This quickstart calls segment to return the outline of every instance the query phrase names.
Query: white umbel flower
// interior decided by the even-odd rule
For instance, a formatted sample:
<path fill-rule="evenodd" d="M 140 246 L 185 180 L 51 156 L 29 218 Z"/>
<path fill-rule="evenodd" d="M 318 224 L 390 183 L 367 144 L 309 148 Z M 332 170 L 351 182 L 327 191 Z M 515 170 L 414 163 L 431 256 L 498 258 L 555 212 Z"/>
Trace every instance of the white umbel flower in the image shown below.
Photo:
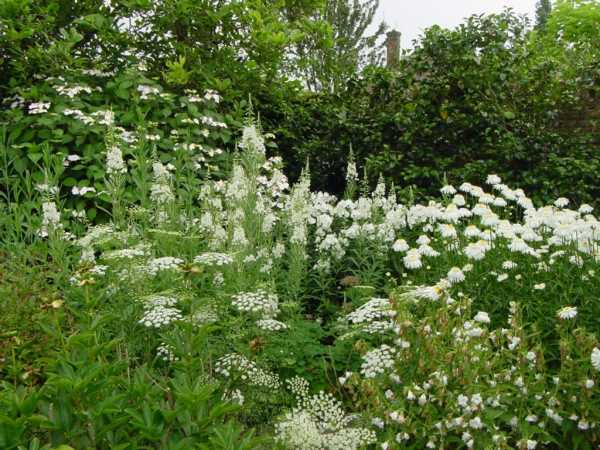
<path fill-rule="evenodd" d="M 378 375 L 383 374 L 388 369 L 392 368 L 394 364 L 394 354 L 397 350 L 384 344 L 370 351 L 363 356 L 363 362 L 361 366 L 361 374 L 366 378 L 374 378 Z"/>
<path fill-rule="evenodd" d="M 246 312 L 255 313 L 263 316 L 263 318 L 272 318 L 279 312 L 278 303 L 278 299 L 277 295 L 266 292 L 265 290 L 260 289 L 255 292 L 242 292 L 233 296 L 232 301 L 233 306 L 238 310 L 242 312 Z"/>

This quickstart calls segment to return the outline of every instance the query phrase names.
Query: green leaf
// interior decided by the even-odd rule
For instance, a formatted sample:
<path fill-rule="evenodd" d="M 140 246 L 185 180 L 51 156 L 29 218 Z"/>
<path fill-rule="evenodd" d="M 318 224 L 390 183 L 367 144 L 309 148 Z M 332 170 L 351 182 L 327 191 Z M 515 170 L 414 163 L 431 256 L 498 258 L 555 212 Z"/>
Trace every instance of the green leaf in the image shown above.
<path fill-rule="evenodd" d="M 28 153 L 27 156 L 29 159 L 35 163 L 37 163 L 43 156 L 43 154 L 41 153 Z"/>

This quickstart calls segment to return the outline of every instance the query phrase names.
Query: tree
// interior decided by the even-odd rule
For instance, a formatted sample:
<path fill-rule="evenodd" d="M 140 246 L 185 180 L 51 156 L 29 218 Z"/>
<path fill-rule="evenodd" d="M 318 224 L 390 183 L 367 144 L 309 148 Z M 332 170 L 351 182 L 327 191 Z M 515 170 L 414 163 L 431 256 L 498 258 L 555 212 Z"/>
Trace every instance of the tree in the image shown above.
<path fill-rule="evenodd" d="M 552 5 L 551 0 L 539 0 L 536 5 L 536 23 L 535 27 L 539 30 L 544 30 L 547 22 L 552 10 Z"/>
<path fill-rule="evenodd" d="M 367 34 L 368 28 L 372 25 L 379 6 L 379 0 L 326 0 L 325 6 L 314 19 L 323 21 L 328 27 L 328 36 L 323 40 L 323 34 L 317 33 L 312 41 L 306 42 L 297 47 L 297 58 L 305 63 L 297 67 L 296 71 L 310 90 L 334 92 L 338 90 L 355 74 L 366 65 L 381 63 L 383 55 L 383 46 L 378 42 L 385 32 L 387 27 L 382 21 L 373 34 Z"/>
<path fill-rule="evenodd" d="M 292 46 L 300 43 L 307 35 L 306 30 L 313 34 L 318 28 L 311 18 L 324 7 L 324 0 L 140 0 L 119 1 L 83 0 L 76 2 L 68 0 L 0 0 L 0 94 L 12 87 L 32 83 L 36 75 L 53 76 L 61 75 L 65 69 L 77 66 L 101 65 L 105 70 L 120 69 L 133 60 L 143 62 L 151 76 L 159 76 L 177 69 L 178 77 L 169 76 L 169 80 L 188 80 L 190 85 L 209 83 L 222 90 L 227 88 L 237 98 L 246 98 L 249 92 L 272 89 L 274 81 L 286 82 L 281 69 Z"/>

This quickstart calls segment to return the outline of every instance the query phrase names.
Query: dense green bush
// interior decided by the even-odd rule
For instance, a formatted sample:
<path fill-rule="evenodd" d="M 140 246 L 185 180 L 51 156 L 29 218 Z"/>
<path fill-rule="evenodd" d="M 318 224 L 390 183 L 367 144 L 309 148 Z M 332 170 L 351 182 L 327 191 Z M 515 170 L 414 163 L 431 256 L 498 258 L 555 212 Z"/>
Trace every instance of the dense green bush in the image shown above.
<path fill-rule="evenodd" d="M 183 92 L 168 91 L 158 82 L 139 70 L 132 68 L 115 74 L 92 70 L 65 71 L 64 77 L 48 78 L 29 88 L 25 87 L 18 90 L 18 94 L 5 100 L 6 109 L 1 116 L 6 125 L 4 164 L 4 177 L 9 189 L 17 187 L 27 172 L 39 187 L 51 181 L 58 182 L 72 193 L 65 206 L 87 212 L 88 218 L 94 219 L 99 209 L 106 208 L 108 199 L 105 189 L 107 147 L 117 143 L 128 160 L 136 153 L 144 155 L 149 159 L 156 154 L 165 165 L 184 159 L 190 163 L 185 167 L 196 175 L 204 176 L 214 170 L 214 163 L 226 157 L 225 146 L 232 147 L 232 132 L 229 125 L 236 127 L 239 123 L 231 114 L 224 115 L 219 112 L 220 95 L 211 89 L 201 93 L 187 90 Z M 58 179 L 46 180 L 48 175 L 40 166 L 46 154 L 62 157 L 63 167 L 58 167 L 54 175 Z M 133 183 L 127 186 L 126 195 L 130 198 L 136 197 L 140 185 Z M 106 133 L 109 128 L 115 129 L 114 142 L 107 142 Z M 83 187 L 87 190 L 83 195 L 77 194 Z"/>
<path fill-rule="evenodd" d="M 598 195 L 597 173 L 600 166 L 595 147 L 588 144 L 585 135 L 572 133 L 561 126 L 561 114 L 581 107 L 583 99 L 599 89 L 600 70 L 591 66 L 586 54 L 570 50 L 551 51 L 529 32 L 526 21 L 506 11 L 502 15 L 475 16 L 453 31 L 434 27 L 426 31 L 420 43 L 392 70 L 371 68 L 350 82 L 345 91 L 334 94 L 305 94 L 284 104 L 270 105 L 268 113 L 280 142 L 280 149 L 289 165 L 291 174 L 297 174 L 308 158 L 313 169 L 315 187 L 339 193 L 343 188 L 343 170 L 351 145 L 358 163 L 367 167 L 373 183 L 381 172 L 399 188 L 414 186 L 424 195 L 434 194 L 432 188 L 445 177 L 454 182 L 466 181 L 479 182 L 486 173 L 493 171 L 535 193 L 538 198 L 548 199 L 560 192 L 572 198 L 593 203 Z M 563 51 L 572 52 L 567 58 Z"/>

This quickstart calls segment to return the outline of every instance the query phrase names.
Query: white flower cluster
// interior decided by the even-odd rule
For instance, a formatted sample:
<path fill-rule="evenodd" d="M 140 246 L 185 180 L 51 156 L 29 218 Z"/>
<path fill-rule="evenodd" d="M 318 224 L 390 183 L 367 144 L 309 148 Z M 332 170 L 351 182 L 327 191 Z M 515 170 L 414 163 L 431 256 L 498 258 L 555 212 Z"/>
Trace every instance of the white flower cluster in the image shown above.
<path fill-rule="evenodd" d="M 154 180 L 150 187 L 150 196 L 151 200 L 159 205 L 162 205 L 170 202 L 174 200 L 174 195 L 171 189 L 170 184 L 171 175 L 170 170 L 173 170 L 173 166 L 169 165 L 165 166 L 160 162 L 153 162 L 153 174 Z"/>
<path fill-rule="evenodd" d="M 216 128 L 227 128 L 227 124 L 223 123 L 225 122 L 218 121 L 213 118 L 209 116 L 203 116 L 201 119 L 201 123 L 206 126 L 208 126 Z"/>
<path fill-rule="evenodd" d="M 85 235 L 76 241 L 77 245 L 83 248 L 90 248 L 101 245 L 114 239 L 120 240 L 120 235 L 115 230 L 112 225 L 95 225 L 97 226 L 90 227 Z"/>
<path fill-rule="evenodd" d="M 394 364 L 394 355 L 397 350 L 385 344 L 382 345 L 368 352 L 363 357 L 363 362 L 361 365 L 361 374 L 366 378 L 374 378 L 386 372 L 387 369 L 391 369 Z"/>
<path fill-rule="evenodd" d="M 41 227 L 39 231 L 39 235 L 43 237 L 47 237 L 51 232 L 61 229 L 62 225 L 60 219 L 60 214 L 55 203 L 47 201 L 42 203 L 42 223 Z"/>
<path fill-rule="evenodd" d="M 122 152 L 120 148 L 116 146 L 112 146 L 107 149 L 106 160 L 106 172 L 109 174 L 122 174 L 128 172 L 123 158 Z"/>
<path fill-rule="evenodd" d="M 254 386 L 259 386 L 271 389 L 279 389 L 281 385 L 278 375 L 266 370 L 260 368 L 253 362 L 249 360 L 244 356 L 236 353 L 232 353 L 223 356 L 216 361 L 215 366 L 215 372 L 227 378 L 239 378 L 244 384 Z"/>
<path fill-rule="evenodd" d="M 182 319 L 182 315 L 179 309 L 171 306 L 165 306 L 162 304 L 157 303 L 147 308 L 142 318 L 139 323 L 149 328 L 159 328 L 165 326 Z"/>
<path fill-rule="evenodd" d="M 233 263 L 233 258 L 229 255 L 224 253 L 210 252 L 205 252 L 195 257 L 193 261 L 196 263 L 205 265 L 210 266 L 221 266 L 228 265 Z"/>
<path fill-rule="evenodd" d="M 360 330 L 369 334 L 380 334 L 394 330 L 398 328 L 392 320 L 396 313 L 392 308 L 388 299 L 384 298 L 371 298 L 370 300 L 346 316 L 346 321 L 352 324 L 360 326 Z"/>
<path fill-rule="evenodd" d="M 148 247 L 147 245 L 139 245 L 134 247 L 108 251 L 103 253 L 102 256 L 103 259 L 113 260 L 120 259 L 131 259 L 136 258 L 143 257 L 147 255 Z"/>
<path fill-rule="evenodd" d="M 256 325 L 261 329 L 268 331 L 280 331 L 284 330 L 288 328 L 286 324 L 280 321 L 273 319 L 261 319 L 256 322 Z"/>
<path fill-rule="evenodd" d="M 221 99 L 221 97 L 217 91 L 208 89 L 210 90 L 206 90 L 203 98 L 207 101 L 212 101 L 215 103 L 219 103 Z"/>
<path fill-rule="evenodd" d="M 146 85 L 138 85 L 137 90 L 140 94 L 140 98 L 143 100 L 146 100 L 156 96 L 160 94 L 160 90 L 157 88 L 152 86 Z"/>
<path fill-rule="evenodd" d="M 183 260 L 179 258 L 168 256 L 163 257 L 155 258 L 147 262 L 146 271 L 151 275 L 157 275 L 159 272 L 164 271 L 177 269 L 179 265 L 183 264 Z"/>
<path fill-rule="evenodd" d="M 46 113 L 49 109 L 52 103 L 48 102 L 34 102 L 29 105 L 28 110 L 29 114 L 41 114 Z"/>
<path fill-rule="evenodd" d="M 240 311 L 245 312 L 257 313 L 265 318 L 272 318 L 278 313 L 279 309 L 277 295 L 269 293 L 262 289 L 260 289 L 255 292 L 242 292 L 233 296 L 232 301 L 233 306 Z"/>
<path fill-rule="evenodd" d="M 238 404 L 239 405 L 243 405 L 245 400 L 245 398 L 241 391 L 238 389 L 234 389 L 234 390 L 224 393 L 223 398 L 223 400 Z"/>
<path fill-rule="evenodd" d="M 277 439 L 291 449 L 304 450 L 358 450 L 376 442 L 376 437 L 373 431 L 360 427 L 350 427 L 353 417 L 345 413 L 341 403 L 328 393 L 321 392 L 311 397 L 305 396 L 298 398 L 299 406 L 284 415 L 281 421 L 276 425 Z"/>
<path fill-rule="evenodd" d="M 88 94 L 92 94 L 92 90 L 89 86 L 83 85 L 76 84 L 72 85 L 57 85 L 53 86 L 59 95 L 64 95 L 68 97 L 73 98 L 77 96 L 83 92 Z"/>
<path fill-rule="evenodd" d="M 193 324 L 200 325 L 204 325 L 214 323 L 219 320 L 219 316 L 215 310 L 209 306 L 205 306 L 194 312 L 190 319 Z"/>
<path fill-rule="evenodd" d="M 265 148 L 264 139 L 257 129 L 253 124 L 248 126 L 244 127 L 243 132 L 242 139 L 240 143 L 240 147 L 246 151 L 260 154 L 265 155 Z"/>
<path fill-rule="evenodd" d="M 71 192 L 73 195 L 78 196 L 83 196 L 87 194 L 88 193 L 95 193 L 96 191 L 95 187 L 91 187 L 83 186 L 84 187 L 73 186 Z"/>
<path fill-rule="evenodd" d="M 158 358 L 166 362 L 172 362 L 177 361 L 180 359 L 175 355 L 173 347 L 165 343 L 161 343 L 157 348 L 156 352 Z"/>
<path fill-rule="evenodd" d="M 392 310 L 389 299 L 385 298 L 373 298 L 346 316 L 346 320 L 354 324 L 357 324 L 385 319 L 395 316 L 396 312 Z"/>

